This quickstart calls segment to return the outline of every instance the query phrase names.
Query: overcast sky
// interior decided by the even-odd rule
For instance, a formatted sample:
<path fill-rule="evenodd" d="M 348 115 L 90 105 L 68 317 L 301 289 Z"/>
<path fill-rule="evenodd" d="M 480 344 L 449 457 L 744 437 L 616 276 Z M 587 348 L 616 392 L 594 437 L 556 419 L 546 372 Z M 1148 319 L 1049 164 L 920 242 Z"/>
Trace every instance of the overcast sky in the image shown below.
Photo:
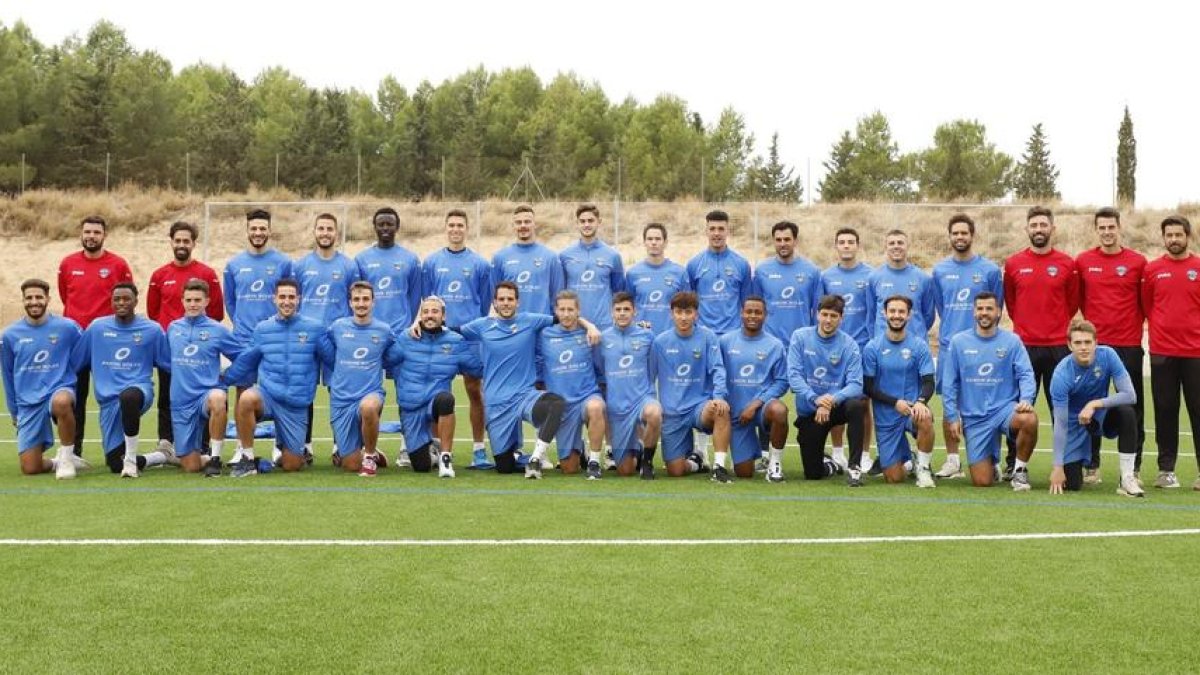
<path fill-rule="evenodd" d="M 285 9 L 274 3 L 216 0 L 201 3 L 79 2 L 72 0 L 5 0 L 0 6 L 0 22 L 26 21 L 40 41 L 55 44 L 105 18 L 123 28 L 134 47 L 161 52 L 178 69 L 198 61 L 228 65 L 248 81 L 266 67 L 280 64 L 315 87 L 356 88 L 373 94 L 379 81 L 389 73 L 410 89 L 426 78 L 436 83 L 481 64 L 490 70 L 529 65 L 546 81 L 565 70 L 599 83 L 613 102 L 631 96 L 644 103 L 665 91 L 679 96 L 711 123 L 726 105 L 741 111 L 761 150 L 778 130 L 783 158 L 816 188 L 833 142 L 861 116 L 878 109 L 888 117 L 902 152 L 927 147 L 937 124 L 961 117 L 981 120 L 997 147 L 1019 159 L 1033 124 L 1043 122 L 1053 159 L 1060 170 L 1059 188 L 1068 203 L 1102 205 L 1112 201 L 1116 136 L 1124 105 L 1131 107 L 1138 147 L 1138 206 L 1172 207 L 1181 201 L 1200 202 L 1200 116 L 1197 109 L 1197 8 L 1184 2 L 1068 3 L 1015 1 L 989 4 L 919 0 L 909 2 L 772 3 L 746 0 L 718 4 L 613 0 L 586 11 L 581 2 L 490 2 L 370 3 L 349 0 Z"/>

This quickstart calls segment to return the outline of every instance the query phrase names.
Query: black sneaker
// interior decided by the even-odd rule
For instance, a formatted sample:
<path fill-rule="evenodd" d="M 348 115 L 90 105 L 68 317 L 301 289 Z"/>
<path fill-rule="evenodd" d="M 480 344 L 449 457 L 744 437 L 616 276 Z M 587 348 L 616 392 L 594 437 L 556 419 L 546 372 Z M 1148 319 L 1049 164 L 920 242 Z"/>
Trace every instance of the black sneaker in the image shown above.
<path fill-rule="evenodd" d="M 257 460 L 253 458 L 241 460 L 231 465 L 231 477 L 240 478 L 248 476 L 257 475 L 258 471 L 258 465 Z"/>
<path fill-rule="evenodd" d="M 596 460 L 589 460 L 587 464 L 586 475 L 587 480 L 598 480 L 602 478 L 602 474 L 600 462 Z"/>
<path fill-rule="evenodd" d="M 879 461 L 873 461 L 871 468 L 867 472 L 868 476 L 874 477 L 882 475 L 883 469 Z"/>
<path fill-rule="evenodd" d="M 222 474 L 222 460 L 218 457 L 211 457 L 204 467 L 203 472 L 204 477 L 210 478 L 215 477 L 220 477 Z"/>
<path fill-rule="evenodd" d="M 863 487 L 862 472 L 857 468 L 850 468 L 847 472 L 847 485 L 851 488 Z"/>
<path fill-rule="evenodd" d="M 612 449 L 608 449 L 604 454 L 605 468 L 610 471 L 615 471 L 617 467 Z"/>
<path fill-rule="evenodd" d="M 1011 481 L 1015 472 L 1015 469 L 1013 465 L 1006 465 L 1003 472 L 1001 476 L 1001 480 L 1005 482 Z"/>
<path fill-rule="evenodd" d="M 705 464 L 703 456 L 698 453 L 692 452 L 685 458 L 695 463 L 699 467 L 697 472 L 705 472 L 709 470 L 709 467 Z"/>
<path fill-rule="evenodd" d="M 823 460 L 824 472 L 826 476 L 831 477 L 837 475 L 842 475 L 845 471 L 841 464 L 832 459 L 830 456 L 826 455 Z"/>
<path fill-rule="evenodd" d="M 642 480 L 654 480 L 656 477 L 654 471 L 653 462 L 642 460 L 640 468 L 640 475 Z"/>
<path fill-rule="evenodd" d="M 711 481 L 714 482 L 724 484 L 731 483 L 732 479 L 724 465 L 716 465 L 713 469 L 711 475 Z"/>

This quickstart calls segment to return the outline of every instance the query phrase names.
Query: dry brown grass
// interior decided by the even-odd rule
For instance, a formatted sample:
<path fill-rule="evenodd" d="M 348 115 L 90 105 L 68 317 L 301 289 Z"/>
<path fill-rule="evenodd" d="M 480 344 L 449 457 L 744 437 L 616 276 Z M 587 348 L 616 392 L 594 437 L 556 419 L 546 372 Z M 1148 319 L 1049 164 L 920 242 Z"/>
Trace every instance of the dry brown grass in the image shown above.
<path fill-rule="evenodd" d="M 910 234 L 912 259 L 925 268 L 946 255 L 945 223 L 956 211 L 967 211 L 976 221 L 978 251 L 998 261 L 1027 245 L 1023 231 L 1025 206 L 922 206 L 857 203 L 811 206 L 747 203 L 716 205 L 695 201 L 622 203 L 600 201 L 605 239 L 619 248 L 628 264 L 641 258 L 640 231 L 647 222 L 663 222 L 670 231 L 669 256 L 682 262 L 705 247 L 704 214 L 712 208 L 723 208 L 732 216 L 733 246 L 753 261 L 771 255 L 770 226 L 780 220 L 792 220 L 800 226 L 800 249 L 821 268 L 833 263 L 833 234 L 841 226 L 857 227 L 863 238 L 864 259 L 873 264 L 881 261 L 883 234 L 896 227 Z M 37 275 L 52 282 L 61 257 L 78 249 L 77 230 L 81 217 L 98 212 L 111 224 L 107 247 L 128 259 L 138 283 L 144 285 L 153 270 L 171 259 L 166 233 L 171 221 L 187 220 L 204 225 L 206 197 L 124 186 L 109 193 L 74 191 L 36 191 L 0 201 L 0 229 L 5 241 L 0 258 L 0 322 L 7 323 L 22 315 L 17 289 L 22 279 Z M 509 242 L 511 213 L 516 203 L 497 200 L 467 203 L 431 201 L 405 203 L 368 196 L 340 196 L 329 199 L 342 206 L 297 205 L 272 207 L 277 247 L 294 258 L 311 247 L 310 224 L 317 213 L 330 210 L 348 225 L 346 252 L 352 255 L 374 242 L 368 219 L 377 207 L 391 204 L 402 216 L 402 243 L 423 257 L 444 244 L 442 224 L 447 209 L 462 208 L 469 214 L 474 234 L 471 246 L 487 257 Z M 207 234 L 201 241 L 202 258 L 221 272 L 226 261 L 244 246 L 244 215 L 250 202 L 300 200 L 287 190 L 254 190 L 249 193 L 209 196 L 207 202 L 239 202 L 237 206 L 211 207 Z M 559 250 L 575 240 L 574 213 L 577 202 L 535 203 L 540 239 Z M 1095 208 L 1056 205 L 1057 246 L 1072 254 L 1094 245 L 1090 221 Z M 1168 212 L 1155 210 L 1126 213 L 1124 220 L 1126 244 L 1153 256 L 1160 255 L 1158 224 Z M 1200 212 L 1199 204 L 1184 204 L 1179 210 L 1194 220 Z"/>

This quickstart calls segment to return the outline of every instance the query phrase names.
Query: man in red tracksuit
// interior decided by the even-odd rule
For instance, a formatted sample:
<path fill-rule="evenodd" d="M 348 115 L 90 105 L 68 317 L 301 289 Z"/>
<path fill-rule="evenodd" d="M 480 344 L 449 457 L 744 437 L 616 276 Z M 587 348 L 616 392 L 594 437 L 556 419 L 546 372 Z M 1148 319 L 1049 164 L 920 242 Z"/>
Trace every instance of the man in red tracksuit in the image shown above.
<path fill-rule="evenodd" d="M 1113 348 L 1130 375 L 1137 401 L 1134 406 L 1137 424 L 1137 439 L 1134 476 L 1139 476 L 1145 437 L 1144 414 L 1144 351 L 1142 345 L 1144 317 L 1140 296 L 1142 275 L 1147 262 L 1145 255 L 1123 246 L 1119 210 L 1106 206 L 1094 214 L 1094 227 L 1101 245 L 1080 253 L 1075 260 L 1080 278 L 1081 308 L 1084 318 L 1094 324 L 1098 344 Z M 1086 468 L 1083 481 L 1090 484 L 1099 483 L 1100 443 L 1102 435 L 1093 434 L 1091 461 Z"/>
<path fill-rule="evenodd" d="M 1048 401 L 1051 380 L 1058 363 L 1070 353 L 1067 343 L 1067 328 L 1080 306 L 1079 279 L 1075 262 L 1069 255 L 1052 247 L 1051 239 L 1055 229 L 1052 212 L 1044 206 L 1035 206 L 1028 209 L 1026 230 L 1030 243 L 1028 248 L 1009 257 L 1005 262 L 1003 280 L 1004 300 L 1015 331 L 1026 348 L 1035 374 L 1035 386 L 1042 388 Z M 1015 459 L 1015 447 L 1009 443 L 1004 475 L 1006 480 L 1010 477 Z"/>
<path fill-rule="evenodd" d="M 1175 472 L 1179 440 L 1179 409 L 1181 388 L 1192 430 L 1200 429 L 1200 258 L 1187 250 L 1192 232 L 1190 222 L 1182 215 L 1172 215 L 1161 222 L 1161 233 L 1166 254 L 1146 264 L 1142 279 L 1142 306 L 1148 319 L 1152 397 L 1154 408 L 1159 472 L 1154 485 L 1160 488 L 1179 488 L 1179 482 Z M 1200 462 L 1200 436 L 1193 435 L 1194 448 Z M 1200 478 L 1191 486 L 1200 492 Z"/>
<path fill-rule="evenodd" d="M 215 321 L 222 321 L 224 317 L 224 303 L 218 277 L 212 268 L 191 258 L 198 236 L 198 230 L 194 224 L 180 221 L 171 225 L 169 233 L 174 259 L 152 273 L 146 298 L 146 314 L 152 320 L 157 322 L 166 332 L 172 322 L 184 316 L 182 297 L 185 284 L 193 278 L 205 281 L 210 289 L 210 299 L 206 314 Z M 171 376 L 169 370 L 158 369 L 158 425 L 159 451 L 173 448 L 174 435 L 172 426 L 170 390 Z M 207 447 L 207 438 L 202 446 Z"/>
<path fill-rule="evenodd" d="M 112 290 L 118 283 L 133 282 L 131 270 L 123 258 L 105 250 L 106 222 L 101 216 L 88 216 L 83 219 L 80 226 L 81 251 L 66 256 L 60 263 L 57 280 L 58 292 L 64 307 L 64 316 L 73 320 L 85 330 L 95 319 L 113 314 L 111 303 Z M 85 366 L 78 374 L 75 402 L 76 434 L 74 445 L 76 455 L 82 454 L 86 416 L 86 407 L 90 382 L 90 367 Z"/>

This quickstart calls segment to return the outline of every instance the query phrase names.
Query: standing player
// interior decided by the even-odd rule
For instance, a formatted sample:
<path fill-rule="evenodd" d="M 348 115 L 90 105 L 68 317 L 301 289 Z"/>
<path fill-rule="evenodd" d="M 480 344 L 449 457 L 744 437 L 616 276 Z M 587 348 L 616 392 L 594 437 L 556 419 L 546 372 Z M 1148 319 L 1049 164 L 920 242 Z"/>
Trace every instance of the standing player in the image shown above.
<path fill-rule="evenodd" d="M 950 421 L 948 435 L 956 440 L 965 438 L 972 482 L 976 486 L 989 486 L 1000 479 L 998 434 L 1016 438 L 1017 456 L 1012 481 L 1013 491 L 1028 491 L 1030 487 L 1026 465 L 1032 455 L 1038 436 L 1038 421 L 1033 405 L 1037 392 L 1028 354 L 1017 335 L 998 327 L 1000 319 L 999 299 L 990 290 L 978 293 L 974 303 L 975 329 L 954 336 L 947 350 L 942 391 L 945 418 Z"/>
<path fill-rule="evenodd" d="M 516 285 L 522 298 L 522 312 L 551 315 L 553 311 L 553 299 L 564 286 L 563 270 L 559 256 L 546 246 L 536 241 L 536 228 L 533 209 L 527 205 L 520 205 L 514 210 L 513 223 L 516 241 L 495 254 L 492 260 L 492 280 L 496 286 L 502 281 L 510 281 Z M 497 451 L 493 445 L 493 455 Z"/>
<path fill-rule="evenodd" d="M 1160 228 L 1166 254 L 1147 264 L 1142 279 L 1142 304 L 1148 321 L 1151 375 L 1159 470 L 1154 486 L 1171 489 L 1180 487 L 1175 471 L 1178 453 L 1180 393 L 1181 388 L 1191 428 L 1200 430 L 1200 258 L 1188 251 L 1192 230 L 1189 220 L 1182 216 L 1174 215 L 1163 220 Z M 1193 441 L 1197 459 L 1200 463 L 1200 435 L 1193 433 Z M 1200 491 L 1200 477 L 1192 487 Z"/>
<path fill-rule="evenodd" d="M 292 271 L 300 286 L 300 304 L 298 312 L 301 316 L 316 320 L 323 326 L 328 327 L 337 320 L 350 315 L 349 300 L 349 286 L 361 278 L 358 265 L 346 255 L 337 250 L 339 236 L 337 219 L 331 214 L 323 212 L 314 219 L 314 250 L 293 263 Z M 312 456 L 312 437 L 314 410 L 310 403 L 304 449 L 307 458 Z M 322 381 L 328 386 L 330 372 L 322 368 Z M 276 459 L 281 452 L 277 448 Z"/>
<path fill-rule="evenodd" d="M 655 335 L 649 328 L 635 324 L 636 311 L 632 295 L 628 292 L 617 292 L 613 298 L 613 326 L 602 333 L 602 340 L 596 351 L 605 385 L 607 416 L 617 473 L 622 476 L 633 475 L 640 461 L 641 478 L 645 480 L 654 480 L 653 461 L 661 431 L 663 411 L 657 400 L 649 364 L 651 348 Z"/>
<path fill-rule="evenodd" d="M 1030 244 L 1028 248 L 1007 258 L 1004 265 L 1003 296 L 1015 332 L 1020 338 L 1028 353 L 1035 379 L 1035 394 L 1039 387 L 1049 396 L 1050 380 L 1057 365 L 1070 353 L 1067 344 L 1067 327 L 1079 308 L 1079 277 L 1074 260 L 1068 255 L 1052 247 L 1052 236 L 1055 230 L 1052 211 L 1042 205 L 1028 209 L 1026 230 Z M 1005 464 L 1004 478 L 1009 479 L 1012 470 L 1015 448 L 1010 444 Z"/>
<path fill-rule="evenodd" d="M 1095 326 L 1097 343 L 1110 347 L 1115 351 L 1131 378 L 1136 398 L 1134 405 L 1137 435 L 1134 475 L 1139 475 L 1145 438 L 1144 413 L 1144 351 L 1142 347 L 1144 316 L 1140 295 L 1142 278 L 1147 259 L 1140 253 L 1123 246 L 1119 211 L 1109 206 L 1096 211 L 1093 222 L 1100 246 L 1080 253 L 1076 258 L 1080 287 L 1080 308 L 1084 318 Z M 1092 454 L 1082 479 L 1087 483 L 1100 483 L 1100 436 L 1093 435 L 1091 441 Z"/>
<path fill-rule="evenodd" d="M 903 295 L 913 301 L 913 311 L 910 317 L 908 333 L 920 339 L 925 339 L 936 317 L 936 301 L 932 277 L 908 260 L 908 236 L 903 230 L 893 229 L 885 235 L 886 263 L 874 270 L 868 281 L 866 301 L 872 324 L 871 333 L 873 337 L 883 334 L 887 329 L 883 308 L 884 299 L 895 295 Z"/>
<path fill-rule="evenodd" d="M 530 312 L 518 314 L 519 290 L 515 282 L 501 281 L 495 285 L 493 301 L 496 317 L 481 317 L 461 327 L 461 334 L 470 341 L 479 342 L 484 372 L 484 397 L 487 419 L 487 426 L 497 473 L 513 474 L 518 466 L 517 453 L 523 446 L 522 421 L 529 422 L 538 429 L 535 448 L 525 467 L 525 478 L 541 479 L 543 465 L 550 442 L 555 438 L 564 413 L 564 400 L 560 395 L 536 390 L 537 367 L 534 357 L 538 333 L 555 322 L 552 316 Z M 599 333 L 593 336 L 589 330 L 589 342 L 598 341 Z"/>
<path fill-rule="evenodd" d="M 407 330 L 416 316 L 422 293 L 422 267 L 417 255 L 395 241 L 400 227 L 398 214 L 392 207 L 384 207 L 377 210 L 372 217 L 372 223 L 377 243 L 358 253 L 354 260 L 358 269 L 358 278 L 369 282 L 374 290 L 374 318 L 386 322 L 397 335 Z"/>
<path fill-rule="evenodd" d="M 740 478 L 753 478 L 756 459 L 769 438 L 769 458 L 767 463 L 766 478 L 769 482 L 783 482 L 782 455 L 787 436 L 787 409 L 781 400 L 788 390 L 786 352 L 784 344 L 763 328 L 770 319 L 767 300 L 753 294 L 744 301 L 741 312 L 742 330 L 722 336 L 719 341 L 723 365 L 725 369 L 731 420 L 731 444 L 735 473 Z"/>
<path fill-rule="evenodd" d="M 650 222 L 643 230 L 643 239 L 647 257 L 630 268 L 626 276 L 626 288 L 633 296 L 639 325 L 650 330 L 655 336 L 673 328 L 669 303 L 675 293 L 691 289 L 686 269 L 665 257 L 665 247 L 667 243 L 667 231 L 664 225 Z"/>
<path fill-rule="evenodd" d="M 298 315 L 299 283 L 294 279 L 286 278 L 276 282 L 273 294 L 278 314 L 261 321 L 247 340 L 250 345 L 226 371 L 226 380 L 236 385 L 246 385 L 258 380 L 256 385 L 243 391 L 234 406 L 238 443 L 232 476 L 243 477 L 258 473 L 254 449 L 254 430 L 259 418 L 269 418 L 275 421 L 275 440 L 282 453 L 278 462 L 284 471 L 298 471 L 307 464 L 303 446 L 309 407 L 314 400 L 322 359 L 319 352 L 326 327 L 316 320 Z"/>
<path fill-rule="evenodd" d="M 422 287 L 424 297 L 436 296 L 444 301 L 444 323 L 454 330 L 473 320 L 487 315 L 492 295 L 491 267 L 486 260 L 466 246 L 468 227 L 467 213 L 455 208 L 447 213 L 445 222 L 448 245 L 432 254 L 425 260 L 422 270 L 423 280 Z M 484 441 L 484 409 L 481 380 L 464 371 L 463 380 L 470 407 L 469 413 L 473 443 L 473 456 L 470 468 L 480 469 L 493 468 L 488 461 Z M 406 332 L 396 328 L 398 334 Z"/>
<path fill-rule="evenodd" d="M 395 380 L 403 433 L 410 452 L 410 463 L 415 471 L 428 471 L 431 454 L 437 454 L 439 477 L 453 478 L 455 474 L 452 463 L 453 435 L 456 427 L 455 400 L 452 391 L 452 381 L 460 372 L 478 382 L 483 372 L 478 353 L 459 333 L 445 329 L 446 309 L 440 297 L 430 296 L 421 303 L 419 313 L 420 337 L 415 337 L 406 331 L 398 337 L 401 360 L 388 375 Z"/>
<path fill-rule="evenodd" d="M 887 331 L 869 342 L 863 354 L 864 391 L 871 398 L 877 433 L 878 463 L 888 483 L 904 482 L 911 451 L 907 435 L 912 434 L 917 440 L 916 485 L 920 488 L 935 488 L 930 466 L 934 438 L 932 413 L 927 405 L 934 393 L 934 365 L 927 341 L 908 334 L 906 329 L 912 306 L 911 298 L 895 294 L 884 301 Z"/>
<path fill-rule="evenodd" d="M 250 211 L 246 217 L 247 249 L 229 260 L 224 271 L 224 286 L 226 311 L 232 324 L 234 336 L 243 347 L 249 347 L 252 333 L 259 322 L 271 317 L 276 311 L 274 300 L 275 285 L 279 280 L 292 277 L 292 262 L 287 256 L 270 246 L 271 232 L 271 214 L 262 209 Z"/>
<path fill-rule="evenodd" d="M 7 409 L 17 433 L 17 445 L 22 473 L 27 475 L 55 471 L 57 479 L 75 478 L 76 468 L 88 465 L 74 453 L 75 426 L 74 407 L 76 370 L 71 355 L 82 334 L 78 325 L 72 320 L 50 314 L 48 310 L 50 285 L 41 279 L 28 279 L 21 284 L 22 300 L 26 316 L 6 328 L 0 340 L 0 371 L 3 377 Z M 56 424 L 61 444 L 53 460 L 44 455 L 53 442 L 52 421 Z"/>
<path fill-rule="evenodd" d="M 113 287 L 111 302 L 113 314 L 93 321 L 78 344 L 74 358 L 76 364 L 89 364 L 94 374 L 95 395 L 99 406 L 103 450 L 110 471 L 129 478 L 137 478 L 143 468 L 178 462 L 172 450 L 159 450 L 143 455 L 137 455 L 141 417 L 152 404 L 154 392 L 152 375 L 155 367 L 169 368 L 170 364 L 165 335 L 158 325 L 143 316 L 136 315 L 137 289 L 132 283 L 124 282 Z"/>
<path fill-rule="evenodd" d="M 976 229 L 974 221 L 966 213 L 952 215 L 947 225 L 952 254 L 936 264 L 932 274 L 936 307 L 939 318 L 938 339 L 939 355 L 945 352 L 953 335 L 974 329 L 974 297 L 986 290 L 996 295 L 1001 310 L 1003 310 L 1003 283 L 999 267 L 994 263 L 973 252 L 973 241 Z M 943 432 L 946 442 L 946 460 L 935 476 L 941 478 L 963 478 L 957 441 L 949 440 L 948 421 L 943 419 Z M 939 393 L 945 359 L 939 358 L 937 362 L 938 372 L 936 379 Z"/>
<path fill-rule="evenodd" d="M 150 278 L 146 302 L 148 318 L 157 322 L 165 333 L 174 321 L 184 316 L 183 296 L 186 284 L 192 279 L 202 280 L 209 286 L 206 295 L 211 294 L 212 302 L 208 302 L 207 315 L 217 322 L 223 321 L 225 314 L 221 290 L 216 272 L 210 267 L 196 260 L 192 256 L 198 237 L 198 230 L 194 224 L 181 221 L 172 224 L 169 231 L 173 260 L 154 271 Z M 172 389 L 171 370 L 158 370 L 158 426 L 159 450 L 171 449 L 174 441 L 171 398 Z M 179 458 L 183 459 L 186 453 L 178 452 Z"/>
<path fill-rule="evenodd" d="M 731 434 L 730 411 L 724 368 L 718 338 L 712 330 L 698 325 L 698 300 L 696 292 L 682 291 L 671 298 L 671 307 L 674 329 L 658 335 L 653 342 L 650 361 L 650 376 L 657 382 L 664 414 L 662 430 L 663 457 L 669 476 L 676 477 L 703 471 L 707 468 L 702 457 L 693 451 L 693 429 L 712 435 L 715 447 L 715 459 L 710 480 L 724 484 L 732 481 L 726 466 Z"/>
<path fill-rule="evenodd" d="M 575 210 L 580 240 L 563 250 L 559 255 L 564 271 L 565 288 L 572 290 L 578 295 L 581 316 L 602 330 L 611 326 L 611 306 L 612 294 L 625 289 L 625 272 L 620 254 L 598 238 L 598 229 L 601 221 L 598 208 L 592 204 L 583 204 Z"/>
<path fill-rule="evenodd" d="M 112 315 L 112 291 L 118 283 L 133 283 L 132 274 L 126 260 L 105 249 L 106 223 L 101 216 L 87 216 L 80 223 L 80 239 L 82 250 L 64 257 L 59 266 L 57 282 L 59 296 L 64 308 L 64 317 L 74 321 L 85 331 L 96 318 Z M 89 364 L 85 363 L 77 376 L 75 399 L 75 436 L 73 445 L 77 455 L 82 453 L 86 419 L 86 412 L 91 373 Z"/>
<path fill-rule="evenodd" d="M 842 467 L 824 454 L 825 441 L 831 426 L 846 425 L 848 429 L 850 452 L 847 480 L 849 487 L 862 487 L 863 422 L 867 407 L 863 394 L 861 354 L 852 338 L 839 330 L 845 304 L 840 296 L 827 295 L 818 302 L 817 325 L 799 329 L 792 335 L 787 354 L 787 368 L 789 387 L 795 392 L 798 438 L 805 478 L 809 480 L 822 479 L 842 472 Z"/>
<path fill-rule="evenodd" d="M 541 380 L 547 390 L 559 395 L 564 401 L 564 413 L 556 437 L 559 467 L 566 475 L 579 472 L 583 451 L 582 427 L 586 422 L 590 449 L 587 456 L 586 471 L 588 481 L 602 478 L 600 461 L 605 435 L 606 409 L 596 377 L 596 362 L 580 314 L 580 299 L 574 291 L 566 290 L 559 292 L 555 302 L 555 314 L 558 324 L 541 329 L 537 343 L 537 357 Z"/>
<path fill-rule="evenodd" d="M 799 227 L 790 221 L 779 221 L 772 228 L 776 256 L 759 263 L 755 269 L 751 289 L 752 294 L 763 298 L 766 303 L 766 332 L 785 345 L 797 328 L 812 326 L 817 304 L 822 296 L 823 284 L 820 270 L 804 257 L 794 255 Z M 743 317 L 743 330 L 746 325 Z"/>
<path fill-rule="evenodd" d="M 215 298 L 210 297 L 209 282 L 197 278 L 186 281 L 181 290 L 184 316 L 170 323 L 166 332 L 171 364 L 171 410 L 176 452 L 184 472 L 194 473 L 203 469 L 205 477 L 219 477 L 222 470 L 221 456 L 224 447 L 228 415 L 227 388 L 220 382 L 221 356 L 234 361 L 241 350 L 230 330 L 206 313 Z M 203 448 L 206 435 L 209 439 L 208 448 Z"/>
<path fill-rule="evenodd" d="M 723 211 L 715 210 L 706 214 L 706 224 L 708 247 L 689 261 L 686 268 L 690 287 L 695 290 L 700 304 L 697 325 L 711 330 L 719 336 L 738 329 L 741 304 L 750 293 L 752 281 L 752 270 L 746 259 L 728 246 L 729 230 L 729 215 Z"/>
<path fill-rule="evenodd" d="M 860 240 L 858 232 L 854 228 L 842 227 L 835 234 L 835 248 L 839 262 L 822 272 L 822 296 L 830 294 L 841 296 L 845 302 L 843 318 L 840 324 L 840 330 L 850 335 L 860 349 L 860 355 L 871 337 L 873 322 L 867 307 L 866 291 L 873 269 L 858 259 Z M 832 458 L 844 469 L 848 464 L 844 452 L 844 424 L 831 428 Z M 871 461 L 867 451 L 872 433 L 872 420 L 869 410 L 864 420 L 864 465 L 870 465 Z"/>
<path fill-rule="evenodd" d="M 352 283 L 349 290 L 349 300 L 352 316 L 335 320 L 323 336 L 320 355 L 332 375 L 328 378 L 330 398 L 330 418 L 335 447 L 333 463 L 365 477 L 373 477 L 386 462 L 377 451 L 380 423 L 385 395 L 382 376 L 384 369 L 400 359 L 400 350 L 390 324 L 373 317 L 374 290 L 370 282 L 359 280 Z M 424 465 L 427 471 L 429 463 L 427 458 Z"/>
<path fill-rule="evenodd" d="M 1084 468 L 1092 458 L 1092 438 L 1118 438 L 1121 477 L 1117 493 L 1124 496 L 1145 497 L 1134 474 L 1136 449 L 1136 418 L 1132 405 L 1136 397 L 1130 377 L 1115 350 L 1105 346 L 1097 346 L 1095 326 L 1085 320 L 1075 320 L 1069 329 L 1071 355 L 1057 366 L 1052 377 L 1050 398 L 1054 413 L 1053 454 L 1054 468 L 1050 477 L 1050 494 L 1061 494 L 1063 490 L 1079 491 L 1084 483 Z M 1110 384 L 1117 390 L 1109 395 Z"/>

